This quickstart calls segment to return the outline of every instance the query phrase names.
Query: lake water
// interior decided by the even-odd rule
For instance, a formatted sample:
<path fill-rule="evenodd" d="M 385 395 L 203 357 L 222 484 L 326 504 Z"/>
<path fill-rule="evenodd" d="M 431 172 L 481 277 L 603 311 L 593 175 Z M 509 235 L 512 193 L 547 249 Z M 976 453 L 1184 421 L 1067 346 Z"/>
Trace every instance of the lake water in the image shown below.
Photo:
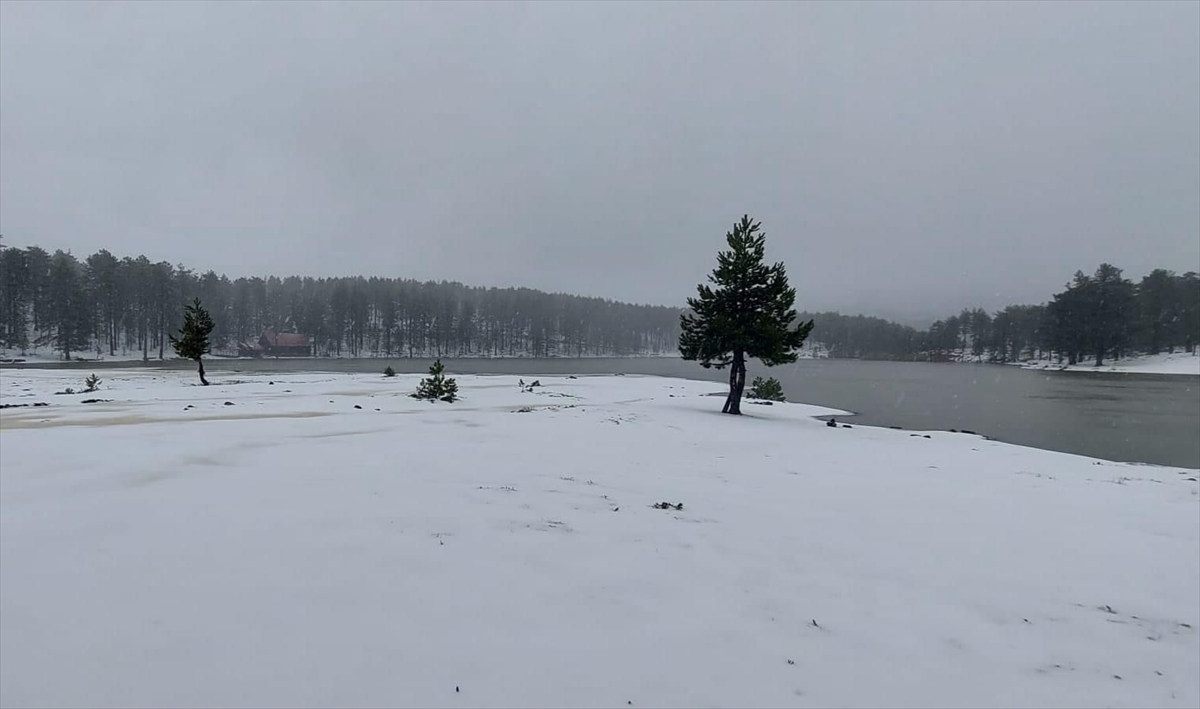
<path fill-rule="evenodd" d="M 1009 366 L 987 365 L 875 362 L 851 360 L 801 360 L 794 364 L 770 369 L 751 363 L 748 380 L 757 375 L 777 377 L 790 400 L 854 411 L 853 423 L 921 430 L 965 429 L 1013 443 L 1113 460 L 1200 468 L 1200 377 L 1031 371 Z M 629 373 L 727 381 L 727 371 L 706 370 L 693 363 L 671 358 L 617 359 L 561 359 L 444 359 L 448 372 L 465 374 L 574 375 Z M 426 372 L 430 360 L 397 358 L 393 359 L 205 360 L 208 371 L 327 371 L 380 373 L 389 363 L 397 372 Z M 137 363 L 81 363 L 62 366 L 96 369 L 144 365 Z M 195 368 L 191 362 L 150 363 L 173 369 Z"/>

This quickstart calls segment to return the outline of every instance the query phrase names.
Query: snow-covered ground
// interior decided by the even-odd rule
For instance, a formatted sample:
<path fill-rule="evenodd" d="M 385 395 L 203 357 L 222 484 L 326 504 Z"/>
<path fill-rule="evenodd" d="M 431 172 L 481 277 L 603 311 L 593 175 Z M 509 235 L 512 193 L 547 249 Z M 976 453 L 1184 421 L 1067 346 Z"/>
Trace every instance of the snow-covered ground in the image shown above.
<path fill-rule="evenodd" d="M 1103 372 L 1124 373 L 1187 375 L 1200 376 L 1200 354 L 1181 352 L 1172 354 L 1146 355 L 1129 357 L 1113 361 L 1107 361 L 1102 367 L 1096 367 L 1090 362 L 1073 365 L 1064 365 L 1051 362 L 1034 362 L 1022 364 L 1023 368 L 1063 371 Z"/>
<path fill-rule="evenodd" d="M 557 351 L 546 357 L 536 357 L 524 352 L 511 355 L 474 352 L 465 354 L 449 353 L 439 355 L 435 352 L 415 352 L 415 358 L 430 359 L 444 355 L 447 360 L 456 358 L 479 359 L 608 359 L 679 358 L 678 350 L 621 355 L 609 354 L 601 355 L 589 354 L 581 356 Z M 62 354 L 49 348 L 43 348 L 24 350 L 0 348 L 0 362 L 16 362 L 34 364 L 42 364 L 64 362 Z M 98 354 L 94 351 L 73 354 L 71 361 L 136 362 L 144 361 L 142 351 L 121 350 L 111 356 L 107 351 Z M 376 352 L 364 352 L 359 355 L 328 353 L 312 357 L 285 357 L 290 360 L 305 359 L 400 359 L 409 357 L 407 350 L 389 355 Z M 249 360 L 254 358 L 237 356 L 236 352 L 217 352 L 215 358 Z M 171 350 L 164 353 L 165 360 L 179 360 Z M 159 362 L 157 347 L 150 354 L 150 361 Z"/>
<path fill-rule="evenodd" d="M 1113 463 L 988 441 L 973 435 L 825 426 L 812 405 L 746 405 L 744 418 L 720 416 L 719 384 L 643 377 L 545 378 L 536 393 L 519 392 L 516 377 L 460 377 L 461 402 L 429 404 L 407 398 L 418 377 L 326 374 L 222 375 L 207 389 L 186 372 L 107 371 L 98 393 L 65 397 L 51 393 L 80 383 L 78 371 L 0 371 L 0 404 L 51 404 L 0 411 L 0 706 L 1045 706 L 1196 707 L 1200 702 L 1200 500 L 1196 471 Z"/>
<path fill-rule="evenodd" d="M 34 349 L 28 349 L 23 352 L 17 349 L 0 348 L 0 361 L 17 361 L 31 363 L 52 363 L 65 361 L 61 353 L 46 347 Z M 142 361 L 143 357 L 142 352 L 138 351 L 121 351 L 113 356 L 106 351 L 98 355 L 95 351 L 74 353 L 71 361 L 95 361 L 128 362 Z M 151 354 L 151 360 L 158 361 L 157 348 Z M 171 359 L 175 358 L 173 353 L 168 353 L 166 358 Z"/>

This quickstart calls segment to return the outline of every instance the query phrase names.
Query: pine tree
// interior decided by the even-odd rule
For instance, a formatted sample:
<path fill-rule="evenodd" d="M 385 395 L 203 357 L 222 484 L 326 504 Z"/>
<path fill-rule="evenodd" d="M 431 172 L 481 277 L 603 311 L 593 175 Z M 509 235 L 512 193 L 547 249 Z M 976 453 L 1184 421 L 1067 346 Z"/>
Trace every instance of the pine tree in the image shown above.
<path fill-rule="evenodd" d="M 211 317 L 198 298 L 185 307 L 184 322 L 178 337 L 173 334 L 169 336 L 170 342 L 177 355 L 184 358 L 195 360 L 198 364 L 200 381 L 204 386 L 208 386 L 201 356 L 208 353 L 210 348 L 209 337 L 215 326 Z"/>
<path fill-rule="evenodd" d="M 430 377 L 421 379 L 417 391 L 410 395 L 413 398 L 431 401 L 443 401 L 452 404 L 457 398 L 457 384 L 455 378 L 448 378 L 444 376 L 444 368 L 439 357 L 429 369 Z"/>
<path fill-rule="evenodd" d="M 1150 354 L 1158 354 L 1165 346 L 1169 348 L 1173 345 L 1170 335 L 1171 326 L 1178 318 L 1177 299 L 1175 295 L 1177 278 L 1173 272 L 1162 269 L 1155 269 L 1149 274 L 1143 277 L 1136 291 L 1138 330 L 1142 346 Z"/>
<path fill-rule="evenodd" d="M 681 315 L 680 353 L 685 360 L 698 361 L 704 368 L 730 366 L 730 391 L 723 408 L 723 413 L 738 415 L 745 385 L 746 357 L 757 358 L 768 367 L 797 361 L 796 352 L 813 328 L 813 321 L 801 322 L 793 328 L 797 313 L 793 308 L 796 292 L 789 287 L 784 265 L 780 262 L 768 267 L 764 262 L 765 240 L 760 223 L 752 221 L 746 214 L 725 237 L 730 250 L 717 253 L 718 266 L 708 278 L 716 289 L 704 284 L 697 285 L 698 296 L 687 300 L 691 312 Z"/>
<path fill-rule="evenodd" d="M 1112 353 L 1119 357 L 1128 344 L 1129 324 L 1135 315 L 1133 305 L 1133 284 L 1122 276 L 1122 270 L 1104 262 L 1096 271 L 1093 280 L 1095 287 L 1093 291 L 1093 311 L 1094 315 L 1092 337 L 1095 356 L 1095 366 L 1102 366 L 1105 355 Z"/>
<path fill-rule="evenodd" d="M 773 377 L 764 379 L 762 376 L 754 378 L 751 387 L 750 397 L 756 399 L 768 401 L 785 402 L 786 398 L 783 391 L 781 383 Z"/>
<path fill-rule="evenodd" d="M 1179 326 L 1183 346 L 1189 353 L 1195 353 L 1197 345 L 1200 341 L 1200 274 L 1190 271 L 1180 277 L 1178 284 L 1179 297 L 1181 302 L 1180 309 Z"/>
<path fill-rule="evenodd" d="M 50 323 L 54 329 L 54 342 L 57 349 L 63 353 L 64 359 L 71 360 L 71 353 L 87 349 L 90 339 L 90 327 L 88 315 L 88 301 L 78 262 L 68 253 L 57 251 L 51 259 L 49 270 L 48 293 Z"/>
<path fill-rule="evenodd" d="M 27 312 L 30 299 L 30 279 L 28 258 L 24 250 L 10 247 L 0 250 L 0 345 L 7 347 L 20 349 L 23 354 L 28 344 L 28 321 Z"/>

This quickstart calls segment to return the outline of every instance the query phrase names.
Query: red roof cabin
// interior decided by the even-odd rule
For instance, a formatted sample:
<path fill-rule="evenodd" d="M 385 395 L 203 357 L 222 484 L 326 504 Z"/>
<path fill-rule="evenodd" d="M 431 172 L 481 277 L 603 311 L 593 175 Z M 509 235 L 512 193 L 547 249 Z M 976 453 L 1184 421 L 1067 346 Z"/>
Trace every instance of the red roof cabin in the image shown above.
<path fill-rule="evenodd" d="M 312 355 L 312 348 L 309 336 L 301 333 L 277 333 L 271 329 L 266 329 L 253 345 L 243 342 L 239 344 L 239 355 L 261 357 L 265 356 L 278 357 L 306 357 Z"/>

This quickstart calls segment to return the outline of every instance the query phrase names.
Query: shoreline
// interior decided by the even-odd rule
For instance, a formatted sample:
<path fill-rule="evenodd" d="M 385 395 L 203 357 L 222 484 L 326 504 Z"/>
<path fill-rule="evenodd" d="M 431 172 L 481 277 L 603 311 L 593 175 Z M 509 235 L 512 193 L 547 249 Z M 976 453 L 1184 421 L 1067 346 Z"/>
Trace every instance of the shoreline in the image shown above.
<path fill-rule="evenodd" d="M 765 410 L 771 407 L 803 407 L 817 411 L 810 416 L 824 425 L 831 418 L 839 419 L 839 425 L 849 422 L 851 429 L 857 427 L 921 435 L 933 433 L 974 436 L 984 440 L 1048 454 L 1072 456 L 1114 465 L 1129 465 L 1200 472 L 1200 466 L 1193 467 L 1136 460 L 1115 460 L 1074 452 L 1025 444 L 968 429 L 909 427 L 877 423 L 858 423 L 855 419 L 863 414 L 848 408 L 793 401 L 767 402 L 752 399 L 747 396 L 743 400 L 743 413 L 754 419 L 756 410 Z M 728 392 L 727 385 L 712 380 L 667 374 L 587 372 L 573 374 L 553 373 L 549 374 L 493 372 L 446 372 L 448 374 L 466 382 L 475 379 L 493 382 L 506 379 L 585 380 L 595 380 L 627 378 L 631 380 L 645 379 L 682 383 L 712 389 L 703 396 L 722 399 Z M 255 379 L 284 380 L 290 377 L 323 377 L 370 381 L 381 376 L 372 373 L 315 369 L 282 371 L 227 370 L 210 368 L 208 374 L 214 392 L 218 386 L 234 386 L 252 383 Z M 29 410 L 13 406 L 13 398 L 30 398 L 33 394 L 13 396 L 6 387 L 0 389 L 0 411 L 7 411 L 10 418 L 15 414 L 36 412 L 40 415 L 55 411 L 58 404 L 72 404 L 74 399 L 61 396 L 44 396 L 36 402 L 26 401 Z M 186 381 L 196 376 L 190 367 L 134 367 L 105 369 L 107 377 L 128 378 L 174 376 Z M 57 380 L 71 368 L 57 367 L 10 369 L 11 372 L 42 373 L 49 379 Z M 416 381 L 424 375 L 420 372 L 400 372 L 385 381 Z M 114 403 L 103 398 L 103 388 L 91 395 L 76 390 L 75 396 L 82 400 L 89 397 L 100 398 L 102 403 Z M 61 385 L 78 384 L 75 378 L 61 378 Z M 188 359 L 176 361 L 192 365 Z M 7 382 L 15 386 L 21 382 Z"/>
<path fill-rule="evenodd" d="M 1139 366 L 1148 356 L 1140 356 L 1111 361 L 1099 368 L 1085 364 L 1067 365 L 1045 360 L 1002 362 L 959 360 L 942 361 L 820 357 L 800 357 L 797 362 L 855 362 L 901 364 L 958 365 L 1014 367 L 1030 371 L 1167 376 L 1200 376 L 1200 355 L 1177 353 L 1172 360 L 1187 363 L 1190 367 L 1172 371 Z M 448 362 L 554 362 L 624 360 L 679 360 L 678 353 L 616 355 L 506 356 L 456 355 L 400 356 L 314 357 L 247 357 L 212 355 L 204 357 L 206 363 L 279 363 L 302 362 L 313 363 L 394 362 L 431 362 L 438 359 Z M 148 369 L 190 366 L 193 361 L 181 358 L 149 359 L 79 359 L 65 360 L 0 356 L 0 369 L 68 369 L 93 367 Z"/>

